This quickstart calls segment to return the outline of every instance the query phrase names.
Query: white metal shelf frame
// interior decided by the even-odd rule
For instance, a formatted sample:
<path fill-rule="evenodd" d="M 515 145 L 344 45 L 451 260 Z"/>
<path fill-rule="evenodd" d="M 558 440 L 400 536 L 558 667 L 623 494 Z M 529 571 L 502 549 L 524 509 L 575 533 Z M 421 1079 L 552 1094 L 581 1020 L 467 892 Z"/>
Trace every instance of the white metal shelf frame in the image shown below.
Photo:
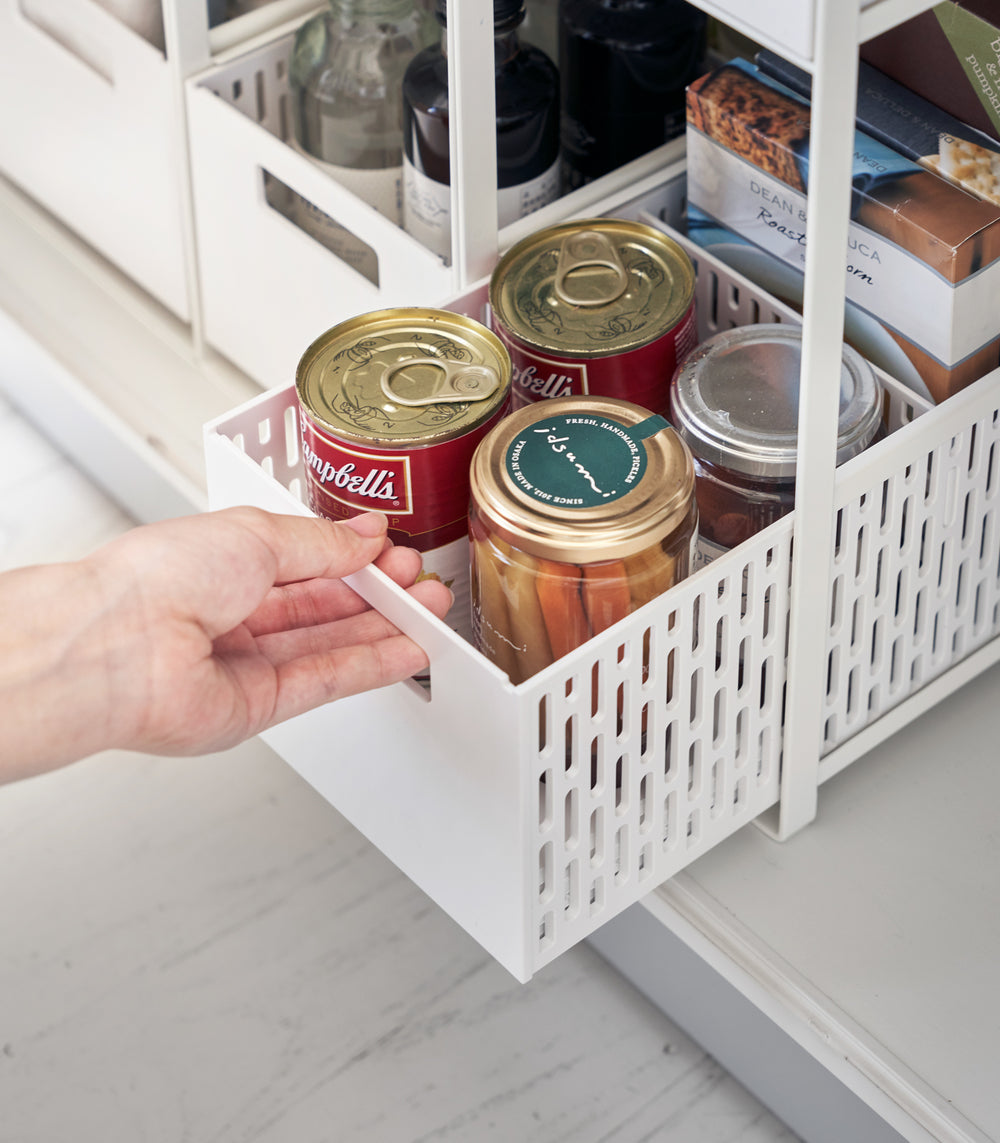
<path fill-rule="evenodd" d="M 796 477 L 796 507 L 788 643 L 788 670 L 780 808 L 774 833 L 785 839 L 813 820 L 817 811 L 827 665 L 823 652 L 827 616 L 810 601 L 829 598 L 834 546 L 833 520 L 839 367 L 844 315 L 844 253 L 847 249 L 859 42 L 931 5 L 889 0 L 866 4 L 862 25 L 862 4 L 814 0 L 811 51 L 798 61 L 812 71 L 811 138 L 803 307 L 803 342 Z M 774 19 L 782 5 L 769 3 L 744 30 L 790 55 L 786 40 L 775 38 Z M 700 6 L 726 20 L 736 5 L 704 3 Z M 808 49 L 809 29 L 798 44 Z"/>
<path fill-rule="evenodd" d="M 787 837 L 814 819 L 817 809 L 826 664 L 824 655 L 826 615 L 809 601 L 828 598 L 833 554 L 834 481 L 839 401 L 839 375 L 845 306 L 844 259 L 848 236 L 859 25 L 859 9 L 833 0 L 816 0 L 817 33 L 810 132 L 811 142 L 803 306 L 803 336 L 796 474 L 796 504 L 789 627 L 787 692 L 778 837 Z"/>

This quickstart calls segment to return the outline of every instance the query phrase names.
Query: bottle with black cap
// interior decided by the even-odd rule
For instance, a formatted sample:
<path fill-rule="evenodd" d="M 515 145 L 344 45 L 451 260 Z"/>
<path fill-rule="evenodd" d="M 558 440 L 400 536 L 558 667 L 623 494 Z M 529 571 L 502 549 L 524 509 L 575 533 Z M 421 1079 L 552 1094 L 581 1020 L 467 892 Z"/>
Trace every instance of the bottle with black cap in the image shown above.
<path fill-rule="evenodd" d="M 518 29 L 525 16 L 525 0 L 494 0 L 495 64 L 499 225 L 504 226 L 554 200 L 559 194 L 559 86 L 556 66 L 544 52 L 520 39 Z M 406 230 L 446 260 L 450 258 L 450 185 L 448 76 L 445 35 L 438 44 L 416 54 L 403 78 L 404 159 L 403 174 L 403 225 Z M 436 15 L 442 26 L 446 24 L 446 0 L 437 0 Z"/>

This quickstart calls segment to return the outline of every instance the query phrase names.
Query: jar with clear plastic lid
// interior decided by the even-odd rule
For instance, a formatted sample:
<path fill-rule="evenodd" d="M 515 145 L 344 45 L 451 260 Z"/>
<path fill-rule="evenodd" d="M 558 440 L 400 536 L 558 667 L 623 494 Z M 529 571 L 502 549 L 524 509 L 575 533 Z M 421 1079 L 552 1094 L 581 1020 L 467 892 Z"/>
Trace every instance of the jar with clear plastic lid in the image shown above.
<path fill-rule="evenodd" d="M 670 419 L 693 453 L 699 514 L 699 563 L 710 562 L 794 509 L 802 330 L 789 324 L 761 323 L 725 330 L 703 341 L 677 369 L 670 389 Z M 843 344 L 836 462 L 845 462 L 885 435 L 882 386 L 870 364 L 853 347 Z"/>
<path fill-rule="evenodd" d="M 476 646 L 516 684 L 526 680 L 665 591 L 688 574 L 698 529 L 693 464 L 689 450 L 664 418 L 628 401 L 588 396 L 551 399 L 516 410 L 492 429 L 478 446 L 472 462 L 470 518 L 472 621 Z"/>

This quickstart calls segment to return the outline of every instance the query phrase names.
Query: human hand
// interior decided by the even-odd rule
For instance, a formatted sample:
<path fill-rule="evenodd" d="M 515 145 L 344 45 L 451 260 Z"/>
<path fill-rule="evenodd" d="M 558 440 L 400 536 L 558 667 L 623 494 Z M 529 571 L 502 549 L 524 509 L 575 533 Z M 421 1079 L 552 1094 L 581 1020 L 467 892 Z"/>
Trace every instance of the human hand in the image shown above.
<path fill-rule="evenodd" d="M 0 576 L 0 778 L 25 776 L 112 747 L 180 755 L 221 750 L 319 704 L 404 679 L 427 667 L 426 654 L 341 580 L 372 562 L 441 618 L 451 604 L 451 592 L 435 579 L 415 583 L 421 567 L 420 554 L 387 542 L 385 517 L 372 512 L 342 523 L 235 508 L 136 528 L 79 562 L 22 569 Z"/>

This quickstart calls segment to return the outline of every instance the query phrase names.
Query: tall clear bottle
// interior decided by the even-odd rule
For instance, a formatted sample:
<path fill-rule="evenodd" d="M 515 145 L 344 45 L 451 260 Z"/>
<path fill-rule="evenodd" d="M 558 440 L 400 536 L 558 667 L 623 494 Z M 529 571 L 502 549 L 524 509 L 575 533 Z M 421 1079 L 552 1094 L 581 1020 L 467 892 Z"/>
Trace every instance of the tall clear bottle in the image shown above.
<path fill-rule="evenodd" d="M 436 24 L 414 0 L 329 0 L 329 8 L 305 22 L 296 34 L 290 62 L 289 80 L 293 99 L 295 140 L 302 150 L 323 164 L 334 178 L 397 224 L 401 222 L 402 147 L 401 91 L 404 72 L 416 53 L 437 39 Z"/>
<path fill-rule="evenodd" d="M 681 0 L 559 0 L 559 65 L 561 80 L 563 182 L 568 192 L 651 150 L 685 131 L 685 88 L 704 68 L 706 17 L 701 10 Z"/>
<path fill-rule="evenodd" d="M 559 85 L 556 65 L 542 50 L 521 40 L 517 31 L 525 16 L 525 0 L 494 0 L 494 28 L 499 225 L 507 225 L 557 198 L 560 192 L 559 155 Z M 451 230 L 447 40 L 443 34 L 440 43 L 419 53 L 408 67 L 403 83 L 404 148 L 403 171 L 403 223 L 406 230 L 443 258 L 450 258 Z M 446 22 L 446 0 L 437 0 L 437 15 L 442 27 Z"/>

